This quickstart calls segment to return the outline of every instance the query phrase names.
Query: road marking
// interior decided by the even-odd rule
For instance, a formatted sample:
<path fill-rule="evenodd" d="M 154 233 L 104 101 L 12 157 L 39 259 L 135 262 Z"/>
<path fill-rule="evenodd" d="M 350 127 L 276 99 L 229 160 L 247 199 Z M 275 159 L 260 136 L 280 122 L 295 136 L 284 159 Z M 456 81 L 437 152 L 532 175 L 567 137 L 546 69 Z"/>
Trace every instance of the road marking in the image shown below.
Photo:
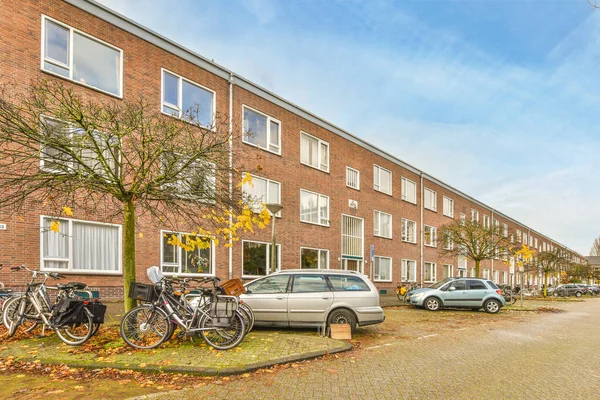
<path fill-rule="evenodd" d="M 428 335 L 422 336 L 422 338 L 426 338 L 438 336 L 438 334 L 430 334 L 432 335 Z"/>

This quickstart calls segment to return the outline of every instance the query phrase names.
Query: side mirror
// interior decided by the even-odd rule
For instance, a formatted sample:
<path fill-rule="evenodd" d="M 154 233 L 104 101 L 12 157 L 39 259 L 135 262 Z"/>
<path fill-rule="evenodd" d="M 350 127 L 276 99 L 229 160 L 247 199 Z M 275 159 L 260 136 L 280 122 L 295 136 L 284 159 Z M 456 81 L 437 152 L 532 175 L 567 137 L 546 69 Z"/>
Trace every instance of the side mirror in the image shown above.
<path fill-rule="evenodd" d="M 447 289 L 451 292 L 456 290 L 457 289 L 453 286 L 452 286 Z"/>

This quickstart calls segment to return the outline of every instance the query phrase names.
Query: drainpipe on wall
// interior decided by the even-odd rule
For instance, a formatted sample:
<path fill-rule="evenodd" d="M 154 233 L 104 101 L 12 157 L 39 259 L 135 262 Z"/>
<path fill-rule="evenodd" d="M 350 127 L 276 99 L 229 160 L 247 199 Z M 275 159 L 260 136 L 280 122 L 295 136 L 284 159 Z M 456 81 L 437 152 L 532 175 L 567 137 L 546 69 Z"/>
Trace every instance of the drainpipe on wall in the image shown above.
<path fill-rule="evenodd" d="M 487 278 L 493 281 L 494 277 L 494 258 L 496 257 L 492 257 L 491 264 L 491 268 L 490 277 Z M 494 230 L 494 210 L 492 207 L 491 212 L 491 221 L 492 227 Z M 494 234 L 492 234 L 492 241 L 494 238 Z"/>
<path fill-rule="evenodd" d="M 229 86 L 229 199 L 231 204 L 233 199 L 233 175 L 232 171 L 233 167 L 233 144 L 232 140 L 233 128 L 233 91 L 234 77 L 233 73 L 230 73 Z M 230 235 L 229 241 L 228 254 L 228 263 L 229 279 L 233 279 L 233 241 Z M 229 225 L 231 226 L 233 222 L 232 212 L 233 212 L 232 206 L 230 205 L 229 212 Z"/>
<path fill-rule="evenodd" d="M 422 286 L 424 282 L 424 185 L 423 172 L 420 172 L 420 233 L 421 231 L 420 240 L 420 282 Z"/>

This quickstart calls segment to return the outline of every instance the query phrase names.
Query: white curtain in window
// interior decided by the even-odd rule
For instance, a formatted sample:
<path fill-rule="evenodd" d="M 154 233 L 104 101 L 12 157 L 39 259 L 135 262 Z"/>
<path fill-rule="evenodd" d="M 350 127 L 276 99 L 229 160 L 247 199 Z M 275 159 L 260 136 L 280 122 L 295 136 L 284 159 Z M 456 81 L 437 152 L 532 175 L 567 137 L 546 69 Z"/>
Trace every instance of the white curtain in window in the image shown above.
<path fill-rule="evenodd" d="M 44 218 L 42 238 L 43 242 L 43 259 L 55 259 L 53 260 L 44 260 L 44 267 L 50 269 L 56 269 L 60 268 L 64 269 L 68 268 L 69 249 L 69 222 L 65 220 L 60 220 L 59 232 L 49 231 L 52 221 L 50 218 Z M 56 260 L 57 259 L 64 259 L 64 261 Z"/>
<path fill-rule="evenodd" d="M 113 272 L 119 270 L 119 230 L 117 227 L 102 225 L 81 223 L 73 221 L 73 270 L 101 271 L 109 271 Z"/>
<path fill-rule="evenodd" d="M 301 134 L 301 162 L 316 167 L 318 166 L 318 160 L 317 162 L 318 152 L 318 141 L 315 139 L 308 136 L 309 135 Z"/>

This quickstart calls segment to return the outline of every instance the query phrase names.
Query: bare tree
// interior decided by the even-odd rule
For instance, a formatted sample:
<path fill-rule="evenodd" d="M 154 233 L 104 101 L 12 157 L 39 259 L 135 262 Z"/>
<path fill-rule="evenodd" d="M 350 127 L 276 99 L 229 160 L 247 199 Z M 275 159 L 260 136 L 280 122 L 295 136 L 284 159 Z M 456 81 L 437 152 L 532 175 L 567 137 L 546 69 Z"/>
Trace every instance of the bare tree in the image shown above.
<path fill-rule="evenodd" d="M 137 219 L 148 218 L 176 231 L 197 226 L 198 242 L 235 237 L 237 229 L 250 229 L 257 221 L 262 227 L 269 214 L 261 213 L 259 219 L 243 205 L 239 196 L 232 196 L 232 176 L 239 176 L 241 155 L 234 155 L 230 161 L 230 144 L 233 139 L 227 119 L 217 115 L 213 122 L 200 121 L 202 109 L 197 106 L 185 111 L 181 119 L 164 115 L 142 98 L 134 102 L 116 101 L 101 103 L 84 99 L 58 82 L 42 80 L 34 83 L 26 93 L 14 91 L 12 86 L 6 84 L 0 88 L 0 192 L 0 207 L 19 214 L 25 207 L 50 211 L 57 215 L 74 210 L 81 214 L 100 215 L 107 219 L 122 219 L 124 230 L 124 283 L 126 308 L 134 305 L 127 296 L 130 283 L 135 280 L 135 232 Z M 57 230 L 58 219 L 48 229 Z"/>
<path fill-rule="evenodd" d="M 600 256 L 600 237 L 596 237 L 598 238 L 595 238 L 592 246 L 590 250 L 590 256 Z"/>
<path fill-rule="evenodd" d="M 568 264 L 568 260 L 564 257 L 561 249 L 557 248 L 554 249 L 538 253 L 536 257 L 536 263 L 543 277 L 544 288 L 543 295 L 547 297 L 548 277 L 554 275 L 558 275 L 565 269 Z"/>
<path fill-rule="evenodd" d="M 598 0 L 587 0 L 589 5 L 593 8 L 600 9 L 600 4 L 598 4 Z"/>
<path fill-rule="evenodd" d="M 509 236 L 504 236 L 500 230 L 496 227 L 491 226 L 485 226 L 475 221 L 471 221 L 467 220 L 463 221 L 454 220 L 453 222 L 443 225 L 440 229 L 444 243 L 441 250 L 442 255 L 448 257 L 454 257 L 463 256 L 475 262 L 475 271 L 476 277 L 480 277 L 480 265 L 482 261 L 494 258 L 506 258 L 512 255 L 512 246 Z"/>

